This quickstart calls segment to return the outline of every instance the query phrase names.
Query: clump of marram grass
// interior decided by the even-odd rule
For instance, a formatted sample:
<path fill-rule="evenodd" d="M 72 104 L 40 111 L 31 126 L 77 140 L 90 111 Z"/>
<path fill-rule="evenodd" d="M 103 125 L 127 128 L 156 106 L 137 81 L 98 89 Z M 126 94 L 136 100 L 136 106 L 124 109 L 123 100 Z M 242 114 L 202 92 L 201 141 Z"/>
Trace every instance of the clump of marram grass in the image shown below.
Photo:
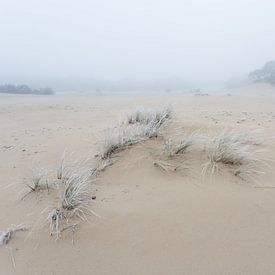
<path fill-rule="evenodd" d="M 66 174 L 67 176 L 61 181 L 60 186 L 59 205 L 53 209 L 49 214 L 47 218 L 49 222 L 50 226 L 50 234 L 55 236 L 56 240 L 60 238 L 61 234 L 65 227 L 71 226 L 70 223 L 71 220 L 76 217 L 82 220 L 87 220 L 86 215 L 88 213 L 92 213 L 97 216 L 98 215 L 88 208 L 90 201 L 91 203 L 90 188 L 90 178 L 91 174 L 89 170 L 80 168 Z"/>
<path fill-rule="evenodd" d="M 177 141 L 175 141 L 170 138 L 165 141 L 161 151 L 158 155 L 154 163 L 155 166 L 160 168 L 165 171 L 174 171 L 178 170 L 181 168 L 187 169 L 187 166 L 183 157 L 182 157 L 185 153 L 190 147 L 195 145 L 199 136 L 198 131 L 194 131 L 189 134 L 182 135 L 182 137 Z"/>
<path fill-rule="evenodd" d="M 68 177 L 69 173 L 71 173 L 76 167 L 80 167 L 81 166 L 79 160 L 75 160 L 74 162 L 69 162 L 65 161 L 66 151 L 67 150 L 65 150 L 59 162 L 59 164 L 56 169 L 57 170 L 53 169 L 48 170 L 39 168 L 36 164 L 32 170 L 32 176 L 30 184 L 29 183 L 25 183 L 25 184 L 30 190 L 30 191 L 22 197 L 25 198 L 29 193 L 39 191 L 45 190 L 54 189 L 58 188 L 58 186 L 64 179 Z"/>
<path fill-rule="evenodd" d="M 119 126 L 109 129 L 106 136 L 104 140 L 104 142 L 99 155 L 102 160 L 104 160 L 110 158 L 113 154 L 125 149 L 126 148 L 140 141 L 141 139 L 139 135 L 138 129 L 135 127 L 130 127 L 123 125 L 119 125 Z"/>
<path fill-rule="evenodd" d="M 36 164 L 32 171 L 32 176 L 30 184 L 29 183 L 25 183 L 25 184 L 30 190 L 30 191 L 22 197 L 25 198 L 29 193 L 39 191 L 53 189 L 57 189 L 59 184 L 66 179 L 68 179 L 69 175 L 75 170 L 84 165 L 86 160 L 84 161 L 79 161 L 79 159 L 71 156 L 71 159 L 76 159 L 73 161 L 67 161 L 67 159 L 65 159 L 66 155 L 66 150 L 65 150 L 61 157 L 58 165 L 56 169 L 51 169 L 49 170 L 38 168 Z"/>
<path fill-rule="evenodd" d="M 89 204 L 93 198 L 90 194 L 91 182 L 91 177 L 104 170 L 107 166 L 112 164 L 107 160 L 102 160 L 102 162 L 97 164 L 96 168 L 92 169 L 86 165 L 90 159 L 89 156 L 85 159 L 80 159 L 72 154 L 67 159 L 64 151 L 57 168 L 45 172 L 39 169 L 39 173 L 34 173 L 33 175 L 32 185 L 28 185 L 31 190 L 30 192 L 45 189 L 51 187 L 55 188 L 59 192 L 58 201 L 55 207 L 53 207 L 46 219 L 49 224 L 50 230 L 50 234 L 55 236 L 56 240 L 60 238 L 62 232 L 70 227 L 73 231 L 78 223 L 71 223 L 74 219 L 78 218 L 82 220 L 87 220 L 86 214 L 92 213 L 97 216 L 98 215 L 88 208 Z M 45 213 L 49 208 L 51 206 L 47 206 L 41 213 Z"/>
<path fill-rule="evenodd" d="M 253 141 L 252 134 L 248 132 L 246 136 L 245 134 L 233 131 L 224 131 L 218 135 L 211 141 L 206 145 L 205 149 L 208 155 L 208 159 L 207 163 L 203 166 L 203 172 L 204 176 L 208 171 L 212 176 L 219 168 L 220 164 L 227 165 L 233 169 L 233 173 L 237 176 L 241 177 L 245 175 L 249 175 L 263 173 L 261 170 L 263 167 L 264 160 L 262 160 L 257 156 L 259 151 L 255 150 L 254 145 L 257 145 L 259 143 Z"/>
<path fill-rule="evenodd" d="M 172 110 L 171 106 L 164 106 L 166 107 L 161 107 L 154 109 L 138 109 L 134 112 L 133 113 L 128 115 L 126 119 L 126 124 L 132 125 L 136 125 L 137 127 L 137 136 L 145 138 L 149 138 L 156 137 L 160 134 L 160 130 L 163 125 L 164 125 L 166 121 L 172 118 Z"/>
<path fill-rule="evenodd" d="M 182 154 L 184 154 L 188 148 L 194 144 L 194 137 L 192 133 L 191 135 L 187 136 L 186 136 L 179 141 L 177 142 L 173 141 L 170 137 L 169 139 L 165 141 L 163 148 L 163 154 L 168 157 L 173 157 Z"/>
<path fill-rule="evenodd" d="M 89 200 L 90 202 L 89 187 L 89 180 L 90 174 L 89 172 L 84 170 L 76 173 L 72 173 L 69 177 L 64 183 L 64 186 L 60 197 L 62 204 L 62 208 L 68 210 L 74 210 L 83 209 L 87 207 Z"/>
<path fill-rule="evenodd" d="M 68 179 L 68 177 L 73 173 L 71 172 L 75 171 L 86 164 L 87 160 L 80 161 L 79 159 L 71 156 L 71 159 L 74 159 L 74 161 L 69 161 L 65 160 L 66 152 L 65 150 L 56 169 L 51 169 L 49 170 L 38 168 L 37 165 L 32 169 L 32 177 L 30 183 L 23 183 L 31 190 L 22 197 L 25 198 L 29 193 L 39 191 L 53 189 L 57 189 L 59 184 L 63 181 Z"/>
<path fill-rule="evenodd" d="M 88 155 L 87 157 L 83 158 L 80 159 L 80 158 L 76 156 L 74 152 L 71 153 L 67 156 L 66 150 L 65 150 L 62 155 L 60 159 L 59 163 L 56 169 L 56 179 L 59 183 L 63 181 L 68 179 L 71 175 L 73 173 L 80 169 L 82 168 L 80 167 L 85 167 L 87 166 L 87 162 L 90 160 L 90 156 Z"/>
<path fill-rule="evenodd" d="M 137 143 L 154 137 L 158 137 L 161 128 L 168 119 L 171 118 L 171 107 L 166 107 L 148 111 L 143 110 L 139 110 L 129 115 L 117 126 L 108 130 L 108 131 L 99 154 L 97 154 L 102 160 L 109 159 L 112 155 L 125 149 Z"/>
<path fill-rule="evenodd" d="M 31 192 L 34 191 L 48 189 L 50 184 L 48 179 L 46 171 L 42 170 L 38 171 L 33 173 L 31 181 L 31 184 L 26 184 L 31 190 Z"/>
<path fill-rule="evenodd" d="M 239 142 L 245 145 L 249 145 L 258 146 L 263 144 L 264 142 L 264 138 L 259 129 L 253 129 L 255 130 L 243 131 L 229 130 L 225 130 L 221 133 L 225 133 L 227 136 L 231 136 L 232 143 L 233 142 Z"/>
<path fill-rule="evenodd" d="M 0 231 L 0 246 L 8 244 L 8 243 L 14 235 L 16 232 L 21 231 L 26 231 L 28 229 L 25 225 L 21 224 L 17 225 L 12 225 L 11 227 L 4 231 Z"/>
<path fill-rule="evenodd" d="M 265 170 L 268 165 L 267 162 L 264 161 L 259 159 L 254 159 L 256 160 L 244 163 L 238 167 L 238 168 L 233 171 L 234 175 L 239 177 L 245 180 L 247 179 L 253 181 L 255 180 L 256 176 L 265 174 L 264 170 Z"/>
<path fill-rule="evenodd" d="M 56 183 L 53 179 L 49 177 L 49 171 L 48 171 L 41 169 L 36 169 L 38 168 L 34 169 L 33 168 L 31 182 L 29 183 L 24 183 L 30 190 L 21 198 L 23 199 L 28 195 L 33 192 L 41 191 L 44 190 L 48 190 L 52 188 L 56 188 Z"/>
<path fill-rule="evenodd" d="M 162 125 L 165 121 L 166 120 L 172 117 L 172 110 L 171 106 L 167 106 L 165 107 L 161 107 L 154 109 L 146 109 L 140 108 L 136 110 L 132 113 L 127 115 L 125 122 L 128 124 L 137 124 L 135 123 L 143 124 L 147 125 L 152 123 Z"/>

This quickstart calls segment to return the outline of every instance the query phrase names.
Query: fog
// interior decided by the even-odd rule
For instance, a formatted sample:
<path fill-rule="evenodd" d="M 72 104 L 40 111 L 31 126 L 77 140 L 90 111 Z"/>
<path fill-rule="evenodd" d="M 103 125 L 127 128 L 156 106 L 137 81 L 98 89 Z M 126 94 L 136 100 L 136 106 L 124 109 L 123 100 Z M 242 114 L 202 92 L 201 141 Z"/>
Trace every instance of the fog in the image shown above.
<path fill-rule="evenodd" d="M 250 71 L 261 66 L 267 61 L 275 58 L 275 1 L 223 0 L 169 0 L 140 0 L 136 1 L 118 0 L 114 1 L 98 0 L 50 0 L 13 0 L 5 1 L 1 0 L 0 19 L 1 48 L 0 55 L 0 82 L 51 79 L 92 79 L 98 81 L 126 81 L 141 82 L 162 80 L 192 83 L 218 83 L 236 77 L 245 75 Z"/>

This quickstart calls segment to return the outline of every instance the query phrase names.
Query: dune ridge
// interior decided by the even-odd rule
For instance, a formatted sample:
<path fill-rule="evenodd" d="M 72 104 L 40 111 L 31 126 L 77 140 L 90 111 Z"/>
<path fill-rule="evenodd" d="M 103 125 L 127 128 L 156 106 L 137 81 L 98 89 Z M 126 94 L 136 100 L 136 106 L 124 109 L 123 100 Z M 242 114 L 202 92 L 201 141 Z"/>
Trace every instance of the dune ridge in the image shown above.
<path fill-rule="evenodd" d="M 91 270 L 96 274 L 166 274 L 170 272 L 174 274 L 201 274 L 226 273 L 272 274 L 274 267 L 274 211 L 273 170 L 269 169 L 256 178 L 243 180 L 230 171 L 232 163 L 222 165 L 218 172 L 202 181 L 202 167 L 208 160 L 207 148 L 201 144 L 201 137 L 196 131 L 210 137 L 209 143 L 225 129 L 233 129 L 238 133 L 251 133 L 257 128 L 264 141 L 262 145 L 250 145 L 264 149 L 263 159 L 273 160 L 275 155 L 274 132 L 275 125 L 274 94 L 246 96 L 246 102 L 241 101 L 243 94 L 239 92 L 230 96 L 212 94 L 206 97 L 187 96 L 110 98 L 60 98 L 57 102 L 50 98 L 22 98 L 6 97 L 0 101 L 1 108 L 0 119 L 2 127 L 0 165 L 1 177 L 0 225 L 3 230 L 13 224 L 23 223 L 32 226 L 27 232 L 18 232 L 8 244 L 0 249 L 0 256 L 3 260 L 0 269 L 5 274 L 47 274 L 56 272 L 60 274 L 90 274 Z M 166 126 L 162 136 L 137 143 L 128 150 L 118 151 L 113 156 L 114 164 L 97 176 L 97 180 L 91 184 L 90 196 L 94 197 L 89 208 L 102 218 L 89 214 L 89 222 L 82 222 L 65 231 L 58 242 L 49 236 L 49 229 L 40 213 L 50 204 L 57 205 L 55 190 L 51 188 L 31 193 L 21 200 L 28 188 L 21 183 L 29 183 L 32 177 L 31 167 L 34 159 L 39 167 L 56 171 L 65 148 L 70 152 L 76 152 L 75 160 L 88 155 L 93 156 L 97 154 L 107 129 L 113 127 L 122 113 L 129 113 L 133 105 L 152 109 L 166 103 L 168 98 L 174 108 L 174 119 Z M 180 161 L 188 164 L 187 169 L 166 171 L 154 166 L 155 159 L 164 156 L 175 166 Z M 181 142 L 190 134 L 193 144 Z M 92 170 L 97 160 L 93 158 L 87 166 Z M 14 258 L 15 268 L 12 262 L 10 249 Z M 177 133 L 188 134 L 182 136 Z"/>

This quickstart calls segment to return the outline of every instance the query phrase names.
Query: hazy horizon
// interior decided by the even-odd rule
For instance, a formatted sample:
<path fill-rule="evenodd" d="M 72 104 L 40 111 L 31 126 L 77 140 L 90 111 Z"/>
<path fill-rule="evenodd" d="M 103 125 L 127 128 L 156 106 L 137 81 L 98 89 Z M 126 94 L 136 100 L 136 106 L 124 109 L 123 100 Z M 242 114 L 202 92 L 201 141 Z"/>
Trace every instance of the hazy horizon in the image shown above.
<path fill-rule="evenodd" d="M 170 1 L 151 0 L 131 1 L 122 0 L 112 1 L 95 1 L 81 0 L 76 2 L 71 0 L 45 1 L 24 0 L 20 1 L 11 0 L 2 3 L 0 13 L 1 50 L 0 55 L 1 64 L 0 73 L 0 81 L 11 81 L 49 79 L 84 79 L 115 82 L 151 82 L 164 79 L 173 82 L 174 79 L 188 83 L 220 83 L 234 77 L 244 76 L 250 71 L 262 66 L 266 61 L 274 59 L 275 37 L 275 1 L 250 1 L 246 0 L 222 1 L 201 0 L 189 1 L 174 0 Z"/>

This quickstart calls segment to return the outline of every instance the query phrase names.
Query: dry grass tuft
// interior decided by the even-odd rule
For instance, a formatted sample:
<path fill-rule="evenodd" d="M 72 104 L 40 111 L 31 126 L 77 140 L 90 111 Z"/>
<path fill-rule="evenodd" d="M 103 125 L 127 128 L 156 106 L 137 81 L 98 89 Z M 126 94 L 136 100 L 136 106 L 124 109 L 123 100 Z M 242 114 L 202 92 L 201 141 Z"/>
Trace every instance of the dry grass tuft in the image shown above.
<path fill-rule="evenodd" d="M 163 154 L 168 157 L 174 157 L 178 155 L 184 154 L 187 150 L 190 147 L 194 144 L 195 140 L 195 134 L 193 133 L 189 134 L 191 135 L 187 135 L 180 139 L 180 141 L 176 142 L 174 142 L 170 137 L 169 139 L 165 141 L 163 149 Z"/>
<path fill-rule="evenodd" d="M 78 209 L 79 205 L 82 208 L 86 207 L 90 199 L 89 192 L 89 182 L 90 172 L 84 170 L 77 173 L 73 173 L 65 180 L 63 189 L 61 194 L 62 208 L 67 210 Z"/>
<path fill-rule="evenodd" d="M 268 162 L 259 158 L 254 158 L 256 159 L 252 159 L 248 162 L 246 162 L 241 165 L 236 169 L 233 171 L 234 175 L 239 177 L 245 180 L 255 181 L 256 177 L 257 176 L 265 174 L 265 171 L 268 166 L 269 168 L 269 166 Z"/>
<path fill-rule="evenodd" d="M 198 131 L 194 131 L 189 134 L 186 134 L 180 137 L 179 141 L 174 141 L 170 138 L 165 141 L 162 149 L 160 153 L 157 157 L 157 160 L 154 161 L 154 165 L 158 167 L 167 172 L 170 171 L 175 171 L 180 169 L 184 169 L 188 168 L 183 157 L 185 153 L 190 147 L 195 145 L 199 136 Z"/>
<path fill-rule="evenodd" d="M 90 190 L 90 178 L 91 174 L 90 170 L 83 168 L 79 167 L 78 169 L 71 170 L 70 172 L 66 171 L 66 177 L 63 177 L 60 185 L 59 206 L 52 209 L 47 218 L 50 225 L 50 234 L 55 236 L 56 240 L 60 238 L 62 231 L 69 226 L 71 226 L 70 221 L 75 218 L 79 218 L 83 220 L 87 221 L 86 214 L 89 213 L 99 216 L 88 208 L 91 201 Z"/>
<path fill-rule="evenodd" d="M 146 109 L 140 108 L 135 111 L 127 116 L 125 120 L 126 124 L 142 124 L 146 125 L 153 124 L 161 126 L 166 120 L 172 117 L 172 110 L 171 106 L 165 106 L 167 107 L 162 107 L 155 109 Z"/>
<path fill-rule="evenodd" d="M 118 126 L 108 130 L 107 134 L 104 140 L 104 142 L 99 155 L 102 160 L 105 160 L 109 158 L 114 154 L 125 149 L 130 146 L 137 143 L 137 142 L 141 141 L 138 130 L 140 130 L 135 127 L 129 127 L 124 125 L 120 125 Z"/>
<path fill-rule="evenodd" d="M 65 150 L 62 155 L 60 159 L 59 163 L 56 169 L 56 179 L 58 183 L 59 183 L 68 179 L 73 173 L 77 173 L 77 171 L 83 167 L 86 167 L 91 158 L 88 156 L 85 158 L 81 158 L 81 159 L 73 152 L 68 155 Z"/>
<path fill-rule="evenodd" d="M 30 191 L 35 191 L 49 189 L 49 187 L 51 184 L 48 179 L 46 171 L 41 170 L 37 172 L 33 172 L 32 181 L 31 185 L 26 185 L 32 190 Z"/>
<path fill-rule="evenodd" d="M 203 170 L 204 175 L 208 172 L 212 175 L 219 170 L 219 164 L 227 165 L 233 168 L 233 173 L 237 176 L 241 177 L 245 175 L 250 175 L 264 173 L 262 172 L 263 164 L 266 162 L 258 157 L 259 150 L 255 150 L 255 145 L 258 145 L 258 142 L 253 140 L 253 133 L 249 133 L 245 134 L 234 131 L 223 131 L 207 144 L 205 148 L 207 152 L 208 156 L 208 162 L 204 165 Z"/>
<path fill-rule="evenodd" d="M 58 192 L 58 199 L 57 206 L 51 210 L 47 217 L 50 227 L 50 234 L 55 236 L 56 239 L 59 239 L 63 231 L 69 228 L 74 229 L 76 224 L 71 224 L 71 221 L 75 218 L 79 218 L 82 220 L 87 220 L 86 215 L 88 213 L 92 213 L 96 215 L 93 211 L 88 209 L 90 201 L 93 199 L 90 194 L 91 182 L 91 177 L 100 171 L 102 171 L 110 164 L 105 160 L 98 165 L 95 170 L 91 170 L 87 164 L 90 159 L 88 156 L 86 159 L 80 160 L 72 153 L 67 159 L 64 151 L 57 168 L 52 170 L 47 173 L 43 172 L 35 174 L 33 177 L 33 184 L 28 187 L 32 190 L 29 192 L 45 189 L 53 186 Z M 43 214 L 51 206 L 47 206 L 42 212 Z"/>
<path fill-rule="evenodd" d="M 32 192 L 40 191 L 42 190 L 57 189 L 59 184 L 68 179 L 68 178 L 72 173 L 73 171 L 77 171 L 80 167 L 84 166 L 87 160 L 83 161 L 79 161 L 75 156 L 69 156 L 75 161 L 69 161 L 65 160 L 66 152 L 64 151 L 60 160 L 57 168 L 53 170 L 39 169 L 37 165 L 34 165 L 34 168 L 32 170 L 32 179 L 30 184 L 24 183 L 31 190 L 26 194 L 24 195 L 22 199 Z"/>
<path fill-rule="evenodd" d="M 0 231 L 0 246 L 8 244 L 8 242 L 9 242 L 16 232 L 21 231 L 26 231 L 28 229 L 25 225 L 21 224 L 17 225 L 14 225 L 9 228 L 5 231 Z"/>
<path fill-rule="evenodd" d="M 146 110 L 140 109 L 129 115 L 117 126 L 113 128 L 109 129 L 105 138 L 101 149 L 99 155 L 101 160 L 105 160 L 110 158 L 114 154 L 131 146 L 137 143 L 154 137 L 158 137 L 160 133 L 161 128 L 167 120 L 171 118 L 171 112 L 172 112 L 170 107 L 166 107 L 164 108 L 159 108 L 155 110 Z"/>
<path fill-rule="evenodd" d="M 49 177 L 49 171 L 47 172 L 48 171 L 41 169 L 39 170 L 36 168 L 32 170 L 32 175 L 31 182 L 30 184 L 26 183 L 24 183 L 30 190 L 21 198 L 23 199 L 30 194 L 30 193 L 44 190 L 48 190 L 49 192 L 49 189 L 56 188 L 56 183 L 53 179 Z"/>

